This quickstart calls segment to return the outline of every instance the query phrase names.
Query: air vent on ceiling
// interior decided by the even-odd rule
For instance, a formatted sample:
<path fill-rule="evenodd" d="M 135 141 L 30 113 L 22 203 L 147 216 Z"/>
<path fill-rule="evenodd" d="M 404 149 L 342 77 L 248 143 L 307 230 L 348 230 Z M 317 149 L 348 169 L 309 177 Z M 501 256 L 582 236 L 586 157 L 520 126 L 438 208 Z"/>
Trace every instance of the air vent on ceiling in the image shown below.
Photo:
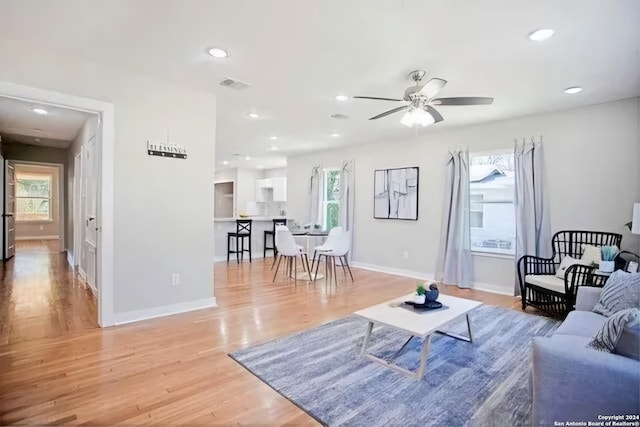
<path fill-rule="evenodd" d="M 227 77 L 220 82 L 220 85 L 231 89 L 238 90 L 242 90 L 246 89 L 250 87 L 250 84 L 246 83 L 230 78 Z"/>
<path fill-rule="evenodd" d="M 330 117 L 337 120 L 345 120 L 350 118 L 349 116 L 344 114 L 338 113 L 334 114 L 333 113 Z"/>

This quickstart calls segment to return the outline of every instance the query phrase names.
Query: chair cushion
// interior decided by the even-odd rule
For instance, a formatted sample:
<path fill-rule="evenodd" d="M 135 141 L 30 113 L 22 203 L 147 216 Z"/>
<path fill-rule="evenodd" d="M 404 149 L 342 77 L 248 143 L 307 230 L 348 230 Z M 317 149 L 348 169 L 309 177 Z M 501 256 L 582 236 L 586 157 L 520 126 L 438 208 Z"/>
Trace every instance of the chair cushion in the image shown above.
<path fill-rule="evenodd" d="M 618 270 L 611 274 L 603 288 L 598 302 L 593 309 L 594 312 L 606 316 L 610 316 L 618 311 L 629 308 L 640 307 L 640 273 L 628 273 L 622 270 Z"/>
<path fill-rule="evenodd" d="M 599 265 L 601 258 L 601 247 L 587 244 L 582 245 L 583 252 L 581 257 L 581 261 L 586 265 Z"/>
<path fill-rule="evenodd" d="M 569 313 L 563 323 L 558 327 L 554 333 L 554 335 L 567 335 L 578 336 L 590 339 L 595 336 L 607 319 L 608 318 L 595 313 L 587 311 L 578 311 L 576 310 Z"/>
<path fill-rule="evenodd" d="M 555 276 L 561 279 L 564 279 L 566 275 L 566 270 L 571 266 L 576 264 L 585 265 L 590 265 L 581 260 L 577 259 L 570 256 L 565 256 L 562 260 L 560 264 L 557 269 Z"/>
<path fill-rule="evenodd" d="M 557 292 L 565 294 L 565 285 L 564 280 L 559 278 L 554 275 L 526 275 L 525 278 L 525 283 L 528 283 L 534 285 Z"/>

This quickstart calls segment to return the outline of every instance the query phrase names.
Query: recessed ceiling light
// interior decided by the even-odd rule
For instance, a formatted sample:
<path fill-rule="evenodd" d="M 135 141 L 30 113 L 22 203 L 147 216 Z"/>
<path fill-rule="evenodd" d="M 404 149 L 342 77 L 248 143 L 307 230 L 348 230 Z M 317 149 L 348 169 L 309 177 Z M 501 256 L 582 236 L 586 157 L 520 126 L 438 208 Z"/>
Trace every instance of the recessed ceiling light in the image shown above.
<path fill-rule="evenodd" d="M 529 39 L 533 41 L 543 41 L 548 39 L 552 37 L 554 33 L 554 30 L 548 29 L 540 29 L 533 32 L 529 35 Z"/>
<path fill-rule="evenodd" d="M 212 57 L 219 58 L 225 58 L 229 56 L 229 52 L 224 49 L 220 48 L 212 48 L 208 50 L 208 52 Z"/>
<path fill-rule="evenodd" d="M 223 166 L 224 165 L 227 165 L 229 162 L 225 160 L 226 161 L 222 161 Z"/>
<path fill-rule="evenodd" d="M 342 136 L 338 133 L 332 133 L 331 136 L 335 138 Z"/>
<path fill-rule="evenodd" d="M 250 156 L 246 156 L 245 159 L 246 160 L 248 161 L 252 159 L 251 158 Z"/>
<path fill-rule="evenodd" d="M 346 101 L 350 98 L 348 96 L 344 95 L 338 95 L 334 98 L 338 101 Z"/>
<path fill-rule="evenodd" d="M 247 116 L 248 117 L 252 119 L 258 119 L 260 117 L 259 114 L 251 112 L 252 113 L 248 113 Z"/>
<path fill-rule="evenodd" d="M 32 108 L 31 111 L 37 114 L 43 115 L 47 115 L 48 113 L 48 111 L 42 108 L 39 108 L 35 107 L 37 108 Z"/>
<path fill-rule="evenodd" d="M 272 146 L 268 149 L 271 151 L 278 151 L 278 147 Z"/>
<path fill-rule="evenodd" d="M 573 87 L 565 88 L 564 93 L 569 94 L 576 94 L 582 91 L 583 89 L 582 87 L 577 86 Z"/>
<path fill-rule="evenodd" d="M 279 138 L 276 136 L 272 136 L 268 139 L 272 140 L 276 140 Z"/>
<path fill-rule="evenodd" d="M 261 169 L 263 168 L 263 165 L 258 165 L 258 168 Z"/>

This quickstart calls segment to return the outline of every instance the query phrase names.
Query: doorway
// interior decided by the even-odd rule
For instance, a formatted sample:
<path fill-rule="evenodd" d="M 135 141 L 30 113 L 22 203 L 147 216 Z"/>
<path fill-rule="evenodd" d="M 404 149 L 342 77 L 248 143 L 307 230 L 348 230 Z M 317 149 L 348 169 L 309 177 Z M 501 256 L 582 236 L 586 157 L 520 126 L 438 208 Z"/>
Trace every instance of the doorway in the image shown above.
<path fill-rule="evenodd" d="M 66 227 L 66 236 L 73 236 L 67 239 L 63 236 L 67 250 L 80 254 L 77 259 L 85 264 L 83 270 L 88 279 L 92 281 L 96 289 L 97 301 L 97 322 L 102 327 L 113 325 L 113 164 L 114 126 L 113 104 L 105 102 L 63 94 L 0 81 L 0 96 L 30 103 L 43 110 L 61 108 L 95 115 L 97 123 L 91 145 L 84 157 L 80 155 L 81 163 L 88 160 L 92 166 L 89 170 L 91 175 L 84 174 L 80 191 L 74 183 L 78 181 L 64 174 L 71 200 L 76 198 L 77 191 L 81 192 L 80 197 L 86 202 L 79 212 L 71 206 L 68 212 L 74 224 L 83 219 L 85 235 L 83 239 L 71 231 L 74 227 Z M 67 162 L 67 167 L 75 169 L 76 155 Z M 8 241 L 7 230 L 5 226 L 3 240 Z M 82 184 L 86 190 L 93 187 L 94 191 L 82 191 Z M 88 248 L 78 250 L 78 246 Z M 5 224 L 11 222 L 4 219 Z M 80 169 L 85 170 L 85 164 Z M 87 215 L 81 219 L 82 214 Z"/>

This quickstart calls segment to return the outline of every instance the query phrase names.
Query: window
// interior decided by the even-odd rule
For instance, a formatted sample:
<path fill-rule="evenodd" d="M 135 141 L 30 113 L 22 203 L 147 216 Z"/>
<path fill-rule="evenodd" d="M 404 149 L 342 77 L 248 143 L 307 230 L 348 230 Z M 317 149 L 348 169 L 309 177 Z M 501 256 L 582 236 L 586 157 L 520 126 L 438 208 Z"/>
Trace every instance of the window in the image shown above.
<path fill-rule="evenodd" d="M 337 169 L 324 169 L 323 174 L 322 209 L 322 224 L 325 230 L 329 230 L 334 227 L 338 226 L 339 220 L 339 213 L 340 207 L 339 203 L 340 185 L 340 171 Z"/>
<path fill-rule="evenodd" d="M 470 156 L 470 225 L 471 247 L 473 252 L 515 255 L 514 167 L 514 157 L 512 152 L 505 151 L 496 153 L 480 153 Z"/>
<path fill-rule="evenodd" d="M 481 228 L 483 227 L 483 215 L 484 211 L 483 206 L 484 196 L 481 192 L 480 194 L 470 194 L 470 227 Z"/>
<path fill-rule="evenodd" d="M 16 196 L 16 221 L 52 221 L 52 215 L 51 208 L 52 204 L 51 190 L 52 184 L 52 174 L 24 173 L 16 172 L 15 184 Z"/>

